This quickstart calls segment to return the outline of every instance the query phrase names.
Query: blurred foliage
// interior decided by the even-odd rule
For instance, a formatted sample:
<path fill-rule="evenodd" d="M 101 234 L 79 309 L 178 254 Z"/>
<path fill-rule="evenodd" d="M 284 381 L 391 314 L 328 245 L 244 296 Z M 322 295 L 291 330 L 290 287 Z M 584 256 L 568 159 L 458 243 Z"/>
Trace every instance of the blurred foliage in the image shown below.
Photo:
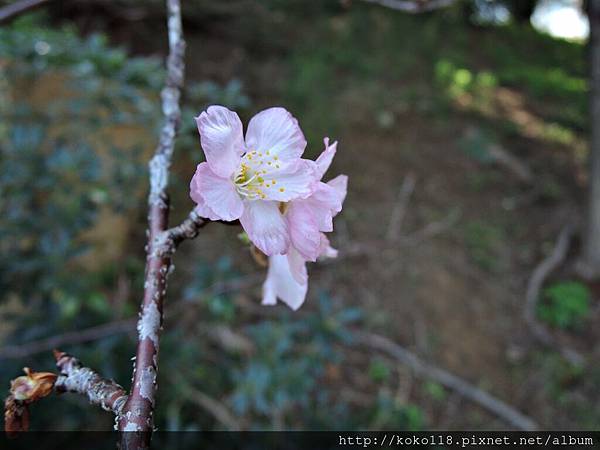
<path fill-rule="evenodd" d="M 387 363 L 379 358 L 374 358 L 371 362 L 369 366 L 369 375 L 373 381 L 378 382 L 383 382 L 388 380 L 391 375 L 391 371 Z"/>
<path fill-rule="evenodd" d="M 0 341 L 7 343 L 25 342 L 103 322 L 135 310 L 126 303 L 115 304 L 110 301 L 119 277 L 126 277 L 135 286 L 141 285 L 142 261 L 135 258 L 112 259 L 121 239 L 127 238 L 127 228 L 120 228 L 110 221 L 97 229 L 101 220 L 136 215 L 145 172 L 144 154 L 153 135 L 145 137 L 142 130 L 155 130 L 159 115 L 156 93 L 162 78 L 161 64 L 155 59 L 130 57 L 122 50 L 110 48 L 100 34 L 81 39 L 72 27 L 54 29 L 46 27 L 42 15 L 28 15 L 0 29 L 0 125 L 0 148 L 2 169 L 0 173 L 0 321 Z M 117 358 L 130 358 L 118 352 L 123 339 L 116 336 L 105 340 L 92 350 L 83 354 L 85 359 L 111 376 L 128 375 L 118 367 Z M 53 408 L 65 420 L 54 426 L 77 427 L 87 420 L 93 423 L 100 416 L 94 411 L 68 412 L 78 400 L 71 399 Z M 17 374 L 24 361 L 3 361 L 0 365 L 0 378 L 4 385 Z M 53 414 L 46 413 L 33 423 L 52 423 Z M 99 243 L 97 234 L 109 233 L 106 240 Z M 53 367 L 47 355 L 42 364 L 47 368 Z"/>
<path fill-rule="evenodd" d="M 577 400 L 573 398 L 573 388 L 582 383 L 586 374 L 584 368 L 580 365 L 573 365 L 557 354 L 541 354 L 536 357 L 537 361 L 544 369 L 545 377 L 544 386 L 550 395 L 554 397 L 559 404 L 566 406 L 573 403 L 577 403 Z M 598 374 L 596 373 L 594 378 L 590 382 L 594 382 Z M 588 412 L 580 415 L 584 416 L 589 414 L 589 410 Z"/>
<path fill-rule="evenodd" d="M 474 114 L 481 123 L 487 122 L 500 134 L 499 138 L 528 134 L 533 138 L 581 149 L 576 135 L 588 129 L 585 49 L 582 44 L 559 40 L 538 32 L 531 27 L 508 22 L 474 29 L 466 27 L 459 8 L 450 8 L 425 17 L 389 13 L 385 8 L 375 8 L 357 1 L 348 11 L 324 14 L 310 25 L 315 32 L 304 37 L 291 56 L 289 73 L 284 85 L 287 100 L 307 126 L 309 143 L 317 144 L 325 133 L 335 134 L 341 125 L 338 121 L 342 110 L 352 109 L 357 122 L 388 128 L 407 112 L 422 113 L 447 122 L 450 114 L 459 111 Z M 522 110 L 528 110 L 533 120 L 519 121 Z"/>
<path fill-rule="evenodd" d="M 172 387 L 177 393 L 166 390 L 160 392 L 163 401 L 170 404 L 193 403 L 194 396 L 190 391 L 199 390 L 208 395 L 216 395 L 219 401 L 230 410 L 240 427 L 254 429 L 307 428 L 327 429 L 352 420 L 349 405 L 333 400 L 335 386 L 329 383 L 330 374 L 340 370 L 344 359 L 338 345 L 351 342 L 352 336 L 349 326 L 361 318 L 362 312 L 353 308 L 334 310 L 332 300 L 323 294 L 315 308 L 298 315 L 286 310 L 275 319 L 247 316 L 248 312 L 225 293 L 213 294 L 208 287 L 241 277 L 233 268 L 228 258 L 222 258 L 216 265 L 200 264 L 190 284 L 183 290 L 182 301 L 193 315 L 202 318 L 205 327 L 222 327 L 235 333 L 237 338 L 212 340 L 200 339 L 189 340 L 182 335 L 183 329 L 167 336 L 163 346 L 169 356 L 167 364 L 173 373 L 181 373 L 186 383 L 175 382 Z M 178 413 L 175 417 L 165 417 L 167 424 L 178 429 L 210 428 L 208 418 L 187 413 L 174 406 L 158 412 L 159 416 Z M 190 334 L 203 333 L 196 323 L 190 323 Z"/>
<path fill-rule="evenodd" d="M 584 319 L 589 315 L 590 311 L 591 294 L 588 287 L 582 283 L 574 281 L 562 281 L 553 284 L 544 290 L 543 295 L 543 302 L 539 303 L 538 312 L 541 319 L 554 326 L 565 329 L 571 329 L 579 327 L 583 324 Z"/>
<path fill-rule="evenodd" d="M 159 61 L 153 59 L 128 58 L 124 51 L 107 47 L 106 38 L 95 34 L 83 40 L 69 27 L 57 30 L 38 25 L 36 16 L 27 16 L 0 30 L 0 65 L 2 72 L 2 131 L 0 149 L 2 156 L 0 220 L 0 301 L 13 297 L 27 305 L 36 304 L 40 313 L 76 324 L 88 322 L 79 314 L 85 308 L 105 319 L 110 316 L 110 307 L 105 298 L 104 287 L 116 277 L 114 266 L 95 268 L 83 267 L 79 260 L 91 250 L 92 243 L 83 236 L 96 222 L 103 211 L 125 214 L 134 210 L 145 167 L 141 162 L 144 141 L 127 136 L 128 129 L 156 129 L 158 114 L 155 92 L 162 77 Z M 139 264 L 131 269 L 139 272 Z"/>
<path fill-rule="evenodd" d="M 501 250 L 504 244 L 506 238 L 504 230 L 499 226 L 495 224 L 477 220 L 468 222 L 465 226 L 464 231 L 464 238 L 469 254 L 475 263 L 482 268 L 491 272 L 498 272 L 503 266 L 503 261 L 501 257 Z"/>
<path fill-rule="evenodd" d="M 474 96 L 475 101 L 484 105 L 490 102 L 494 90 L 497 86 L 498 82 L 494 74 L 488 71 L 481 71 L 474 74 L 468 69 L 459 67 L 450 61 L 442 59 L 435 64 L 435 77 L 441 88 L 446 91 L 451 100 L 457 100 L 461 97 L 469 94 Z"/>
<path fill-rule="evenodd" d="M 459 142 L 459 146 L 463 152 L 471 158 L 483 164 L 490 164 L 496 160 L 491 153 L 492 146 L 497 145 L 497 139 L 492 130 L 476 128 L 471 130 L 462 137 Z M 484 174 L 478 173 L 477 176 L 480 176 Z"/>
<path fill-rule="evenodd" d="M 180 321 L 178 330 L 166 336 L 162 347 L 166 355 L 161 363 L 169 367 L 171 385 L 159 391 L 161 405 L 168 405 L 158 411 L 158 420 L 170 429 L 192 430 L 196 429 L 227 428 L 231 424 L 218 422 L 212 425 L 211 410 L 204 401 L 198 399 L 198 392 L 213 398 L 229 411 L 237 426 L 246 429 L 276 430 L 281 429 L 348 429 L 364 427 L 376 420 L 389 427 L 406 426 L 417 428 L 423 424 L 418 408 L 396 403 L 389 394 L 384 394 L 368 408 L 357 409 L 339 394 L 341 376 L 347 370 L 353 370 L 348 364 L 340 345 L 352 344 L 353 336 L 351 326 L 363 318 L 363 312 L 354 308 L 336 309 L 331 298 L 322 293 L 313 308 L 294 313 L 285 309 L 277 309 L 276 318 L 268 319 L 246 307 L 226 293 L 212 294 L 210 286 L 222 286 L 241 277 L 224 257 L 216 265 L 200 264 L 192 280 L 183 291 L 182 301 L 187 307 L 188 320 Z M 207 327 L 228 330 L 228 338 L 207 339 L 201 336 Z M 182 375 L 173 379 L 173 373 Z M 198 337 L 190 340 L 189 335 Z"/>
<path fill-rule="evenodd" d="M 447 397 L 447 393 L 444 387 L 440 383 L 429 381 L 425 383 L 424 389 L 427 394 L 437 401 L 444 401 Z"/>
<path fill-rule="evenodd" d="M 386 392 L 381 391 L 377 397 L 377 401 L 372 411 L 373 417 L 371 427 L 376 430 L 387 429 L 417 431 L 422 430 L 424 425 L 424 417 L 422 409 L 418 406 L 413 404 L 404 404 L 395 399 Z"/>

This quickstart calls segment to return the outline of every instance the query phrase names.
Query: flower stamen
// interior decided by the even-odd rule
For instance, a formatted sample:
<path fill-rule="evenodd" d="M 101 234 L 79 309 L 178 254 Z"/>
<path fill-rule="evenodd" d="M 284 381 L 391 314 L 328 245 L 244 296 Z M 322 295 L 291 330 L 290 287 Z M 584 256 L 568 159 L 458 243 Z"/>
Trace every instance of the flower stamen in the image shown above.
<path fill-rule="evenodd" d="M 276 163 L 279 157 L 273 156 L 269 161 L 271 154 L 270 149 L 263 153 L 256 150 L 252 150 L 243 155 L 240 167 L 236 172 L 233 180 L 237 191 L 241 196 L 251 200 L 254 199 L 266 199 L 267 195 L 262 188 L 271 188 L 276 184 L 276 180 L 265 181 L 265 177 L 270 171 L 280 168 L 280 164 Z M 284 188 L 280 188 L 278 192 L 284 192 Z"/>

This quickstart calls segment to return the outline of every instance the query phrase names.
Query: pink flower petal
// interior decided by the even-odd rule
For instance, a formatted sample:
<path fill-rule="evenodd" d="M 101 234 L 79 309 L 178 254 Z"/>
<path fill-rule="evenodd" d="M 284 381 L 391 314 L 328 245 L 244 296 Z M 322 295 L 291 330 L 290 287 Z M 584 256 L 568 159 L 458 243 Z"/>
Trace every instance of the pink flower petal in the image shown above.
<path fill-rule="evenodd" d="M 320 241 L 319 258 L 325 259 L 328 258 L 336 258 L 338 255 L 338 251 L 331 247 L 329 240 L 325 234 L 321 233 L 320 235 L 321 239 Z"/>
<path fill-rule="evenodd" d="M 220 220 L 220 218 L 207 206 L 205 201 L 201 194 L 200 188 L 198 186 L 198 181 L 199 177 L 195 176 L 191 179 L 190 186 L 190 196 L 196 204 L 195 210 L 199 216 L 213 220 Z"/>
<path fill-rule="evenodd" d="M 266 280 L 263 285 L 263 299 L 262 303 L 266 305 L 272 305 L 276 303 L 276 299 L 279 298 L 291 308 L 296 311 L 305 301 L 308 285 L 307 280 L 303 283 L 299 283 L 292 274 L 287 256 L 283 255 L 274 255 L 269 258 L 269 267 Z"/>
<path fill-rule="evenodd" d="M 232 221 L 240 218 L 244 210 L 244 205 L 232 182 L 228 179 L 222 178 L 213 173 L 208 163 L 205 162 L 198 165 L 196 172 L 191 182 L 192 194 L 192 198 L 197 202 L 202 214 L 206 214 L 211 211 L 218 220 Z M 216 219 L 211 217 L 212 221 Z"/>
<path fill-rule="evenodd" d="M 283 164 L 295 160 L 301 156 L 306 146 L 306 141 L 296 119 L 286 110 L 280 107 L 273 107 L 258 113 L 250 120 L 246 135 L 246 145 L 249 151 L 254 150 L 264 152 L 269 151 L 270 155 L 279 159 Z"/>
<path fill-rule="evenodd" d="M 239 165 L 241 156 L 245 150 L 242 124 L 237 114 L 222 106 L 210 106 L 207 110 L 201 113 L 196 119 L 201 141 L 201 145 L 206 156 L 206 160 L 215 174 L 228 179 L 234 172 Z"/>
<path fill-rule="evenodd" d="M 319 231 L 328 232 L 333 231 L 333 216 L 339 212 L 342 208 L 339 191 L 325 183 L 319 182 L 311 196 L 306 199 L 293 201 L 296 203 L 302 203 L 309 209 L 312 216 L 317 224 Z"/>
<path fill-rule="evenodd" d="M 201 217 L 206 218 L 213 221 L 221 220 L 219 216 L 217 215 L 204 203 L 205 204 L 199 204 L 194 208 L 196 213 Z"/>
<path fill-rule="evenodd" d="M 329 137 L 324 138 L 325 149 L 317 159 L 316 161 L 317 171 L 316 175 L 318 180 L 321 180 L 324 175 L 330 166 L 335 155 L 337 150 L 337 140 L 331 145 L 329 145 Z"/>
<path fill-rule="evenodd" d="M 244 211 L 240 218 L 240 221 L 250 240 L 257 248 L 267 255 L 283 254 L 287 251 L 290 243 L 289 231 L 287 223 L 280 212 L 278 202 L 257 200 L 244 202 Z"/>
<path fill-rule="evenodd" d="M 265 185 L 263 190 L 268 200 L 275 200 L 281 202 L 287 202 L 299 198 L 306 198 L 312 193 L 315 183 L 315 175 L 316 167 L 313 161 L 303 159 L 299 159 L 293 164 L 288 164 L 281 168 L 270 171 L 263 175 Z"/>
<path fill-rule="evenodd" d="M 294 248 L 302 255 L 304 259 L 315 262 L 319 254 L 320 242 L 320 236 L 319 227 L 313 209 L 307 201 L 295 201 L 290 203 L 289 208 L 286 213 L 286 218 L 288 222 L 289 226 L 291 241 Z"/>
<path fill-rule="evenodd" d="M 303 258 L 301 254 L 292 247 L 291 247 L 287 254 L 290 271 L 292 275 L 297 282 L 301 284 L 307 284 L 308 277 L 305 258 Z"/>
<path fill-rule="evenodd" d="M 340 175 L 335 178 L 326 183 L 326 184 L 335 189 L 337 193 L 339 199 L 340 205 L 344 202 L 347 192 L 348 177 L 345 175 Z M 339 212 L 337 210 L 336 214 Z"/>

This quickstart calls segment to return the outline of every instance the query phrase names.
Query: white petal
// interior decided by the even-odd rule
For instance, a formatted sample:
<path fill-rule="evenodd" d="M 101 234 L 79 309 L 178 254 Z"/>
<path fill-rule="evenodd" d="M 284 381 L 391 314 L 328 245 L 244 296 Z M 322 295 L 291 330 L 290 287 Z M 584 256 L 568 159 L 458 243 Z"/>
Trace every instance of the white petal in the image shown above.
<path fill-rule="evenodd" d="M 262 305 L 276 305 L 277 301 L 276 281 L 270 267 L 274 264 L 270 261 L 273 256 L 269 258 L 269 269 L 266 280 L 263 284 L 263 292 Z M 273 257 L 282 256 L 280 255 L 276 255 Z"/>
<path fill-rule="evenodd" d="M 278 203 L 271 201 L 254 200 L 254 201 L 244 201 L 244 211 L 240 219 L 240 221 L 250 240 L 257 248 L 267 255 L 281 254 L 285 253 L 288 249 L 290 241 L 288 226 L 279 209 Z"/>
<path fill-rule="evenodd" d="M 219 177 L 218 175 L 214 174 L 207 163 L 202 163 L 198 166 L 195 176 L 195 185 L 199 195 L 204 200 L 205 204 L 220 220 L 231 221 L 239 219 L 244 209 L 244 205 L 231 180 Z"/>
<path fill-rule="evenodd" d="M 210 106 L 207 110 L 203 112 L 196 119 L 198 129 L 200 134 L 201 144 L 205 154 L 208 163 L 214 173 L 222 177 L 227 178 L 231 176 L 240 164 L 240 159 L 245 150 L 242 124 L 237 114 L 222 106 Z"/>
<path fill-rule="evenodd" d="M 302 255 L 304 259 L 315 262 L 319 254 L 320 242 L 320 234 L 317 219 L 312 208 L 307 201 L 293 201 L 290 205 L 285 215 L 289 225 L 291 241 L 294 248 Z"/>
<path fill-rule="evenodd" d="M 273 107 L 265 110 L 259 113 L 252 118 L 249 123 L 246 135 L 246 145 L 249 151 L 254 150 L 264 152 L 269 151 L 270 155 L 278 157 L 282 163 L 295 160 L 301 156 L 306 146 L 306 141 L 297 121 L 286 109 L 279 107 Z"/>
<path fill-rule="evenodd" d="M 324 233 L 321 233 L 320 236 L 321 237 L 319 255 L 319 259 L 336 258 L 338 255 L 338 251 L 331 246 L 329 241 L 327 237 Z"/>
<path fill-rule="evenodd" d="M 315 185 L 315 163 L 309 160 L 301 159 L 294 164 L 289 164 L 282 168 L 270 171 L 263 175 L 265 185 L 262 190 L 267 199 L 281 202 L 285 202 L 300 198 L 307 198 L 312 192 Z"/>
<path fill-rule="evenodd" d="M 308 277 L 305 258 L 303 258 L 301 254 L 292 247 L 291 247 L 287 254 L 290 271 L 295 280 L 300 284 L 307 284 Z"/>
<path fill-rule="evenodd" d="M 338 191 L 334 188 L 322 182 L 319 182 L 313 193 L 308 199 L 298 200 L 294 202 L 305 204 L 316 222 L 318 226 L 319 231 L 328 232 L 333 231 L 333 218 L 342 208 Z"/>
<path fill-rule="evenodd" d="M 204 203 L 199 204 L 198 203 L 194 209 L 197 214 L 201 217 L 206 218 L 213 221 L 221 220 L 219 216 L 217 215 L 203 202 Z"/>
<path fill-rule="evenodd" d="M 341 205 L 344 201 L 347 194 L 347 189 L 348 177 L 345 175 L 340 175 L 335 178 L 327 182 L 326 184 L 331 187 L 334 188 L 337 193 L 340 204 Z M 338 211 L 337 210 L 336 215 Z"/>
<path fill-rule="evenodd" d="M 329 138 L 324 138 L 325 149 L 317 159 L 316 161 L 317 169 L 317 174 L 318 180 L 321 180 L 324 175 L 330 166 L 335 155 L 337 150 L 337 146 L 338 142 L 336 141 L 331 145 L 329 145 Z"/>
<path fill-rule="evenodd" d="M 274 297 L 278 297 L 292 309 L 297 310 L 305 301 L 308 285 L 307 280 L 303 283 L 299 283 L 292 274 L 288 260 L 287 255 L 274 255 L 269 258 L 269 268 L 266 280 L 263 286 L 263 304 L 274 304 Z"/>

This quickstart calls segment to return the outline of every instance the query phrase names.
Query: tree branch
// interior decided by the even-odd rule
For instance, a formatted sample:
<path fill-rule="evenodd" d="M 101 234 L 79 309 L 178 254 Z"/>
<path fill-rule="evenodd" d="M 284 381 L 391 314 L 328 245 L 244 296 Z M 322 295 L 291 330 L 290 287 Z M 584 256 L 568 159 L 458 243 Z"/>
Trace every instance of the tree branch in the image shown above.
<path fill-rule="evenodd" d="M 0 23 L 5 23 L 10 21 L 14 19 L 18 16 L 26 12 L 43 5 L 50 0 L 21 0 L 16 2 L 15 2 L 1 8 L 0 9 Z"/>
<path fill-rule="evenodd" d="M 155 242 L 154 252 L 159 256 L 164 255 L 171 255 L 182 241 L 188 239 L 194 239 L 198 234 L 200 229 L 207 225 L 210 221 L 201 217 L 193 209 L 184 221 L 179 225 L 171 228 L 161 233 L 157 238 Z"/>
<path fill-rule="evenodd" d="M 155 401 L 159 337 L 163 319 L 163 303 L 166 291 L 167 278 L 171 265 L 170 253 L 160 251 L 162 236 L 168 225 L 169 207 L 167 189 L 169 174 L 175 139 L 180 123 L 181 112 L 179 103 L 184 77 L 184 58 L 185 44 L 182 33 L 181 9 L 179 0 L 167 0 L 169 52 L 167 63 L 167 76 L 165 86 L 161 93 L 163 114 L 165 118 L 156 152 L 149 164 L 150 190 L 148 199 L 149 213 L 148 217 L 149 225 L 144 293 L 138 325 L 138 341 L 130 395 L 118 420 L 118 430 L 123 431 L 145 431 L 142 442 L 125 442 L 125 444 L 141 447 L 148 443 L 153 426 L 153 413 Z"/>
<path fill-rule="evenodd" d="M 72 331 L 58 335 L 30 342 L 20 345 L 10 345 L 0 348 L 0 359 L 24 358 L 31 355 L 58 348 L 66 344 L 72 345 L 96 340 L 100 338 L 134 330 L 135 319 L 124 319 L 76 331 Z"/>
<path fill-rule="evenodd" d="M 538 342 L 547 347 L 552 348 L 558 348 L 563 357 L 573 364 L 578 365 L 583 364 L 584 360 L 583 356 L 574 350 L 558 345 L 550 332 L 537 320 L 536 313 L 539 294 L 547 277 L 557 268 L 561 265 L 567 255 L 571 241 L 575 232 L 575 226 L 572 224 L 567 224 L 561 231 L 554 247 L 550 255 L 539 263 L 535 268 L 528 282 L 525 298 L 524 317 L 534 336 Z"/>
<path fill-rule="evenodd" d="M 378 4 L 385 7 L 409 13 L 420 13 L 429 12 L 438 9 L 448 7 L 455 3 L 457 0 L 362 0 L 369 3 Z"/>
<path fill-rule="evenodd" d="M 521 413 L 502 401 L 453 374 L 423 361 L 415 355 L 386 337 L 370 333 L 358 331 L 354 336 L 358 343 L 383 352 L 409 367 L 418 375 L 435 381 L 477 404 L 493 414 L 511 426 L 523 431 L 534 431 L 540 428 L 533 419 Z"/>
<path fill-rule="evenodd" d="M 54 388 L 58 393 L 67 392 L 71 392 L 86 395 L 90 403 L 101 406 L 105 411 L 111 411 L 118 417 L 127 399 L 127 394 L 123 388 L 115 382 L 104 378 L 90 368 L 84 367 L 78 359 L 66 353 L 55 350 L 54 354 L 57 361 L 57 368 L 60 374 L 55 383 Z"/>
<path fill-rule="evenodd" d="M 401 237 L 401 230 L 411 196 L 414 190 L 416 182 L 416 176 L 412 173 L 410 173 L 405 176 L 396 202 L 392 210 L 390 220 L 387 231 L 386 238 L 388 242 L 395 242 Z"/>
<path fill-rule="evenodd" d="M 229 431 L 241 431 L 242 427 L 235 415 L 221 402 L 213 398 L 207 394 L 197 389 L 190 384 L 181 376 L 177 376 L 173 381 L 177 388 L 181 390 L 185 395 L 185 397 L 203 409 L 211 415 Z"/>

